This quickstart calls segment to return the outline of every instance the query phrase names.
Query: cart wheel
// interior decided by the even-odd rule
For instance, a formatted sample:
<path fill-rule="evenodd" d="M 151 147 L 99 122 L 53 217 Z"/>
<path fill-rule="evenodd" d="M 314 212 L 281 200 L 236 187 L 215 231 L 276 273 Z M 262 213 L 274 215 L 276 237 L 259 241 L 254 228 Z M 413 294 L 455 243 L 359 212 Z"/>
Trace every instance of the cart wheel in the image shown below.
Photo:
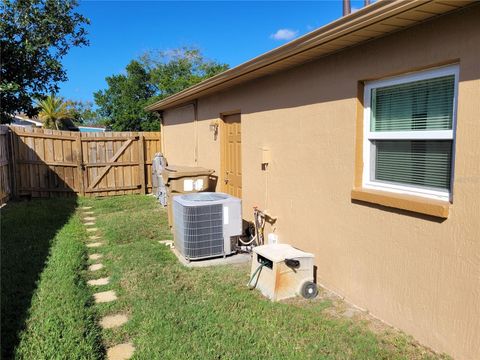
<path fill-rule="evenodd" d="M 317 286 L 314 282 L 308 281 L 304 283 L 301 288 L 301 295 L 306 299 L 311 299 L 315 298 L 318 294 L 318 290 Z"/>

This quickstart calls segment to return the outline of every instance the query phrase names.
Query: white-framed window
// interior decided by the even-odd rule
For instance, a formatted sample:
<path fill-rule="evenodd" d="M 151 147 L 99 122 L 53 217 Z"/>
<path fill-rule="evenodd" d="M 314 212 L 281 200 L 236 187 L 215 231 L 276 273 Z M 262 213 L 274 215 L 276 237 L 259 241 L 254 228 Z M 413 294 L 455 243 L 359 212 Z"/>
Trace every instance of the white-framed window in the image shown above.
<path fill-rule="evenodd" d="M 363 187 L 367 188 L 421 196 L 451 201 L 452 195 L 456 113 L 459 68 L 457 64 L 365 83 L 364 102 Z"/>

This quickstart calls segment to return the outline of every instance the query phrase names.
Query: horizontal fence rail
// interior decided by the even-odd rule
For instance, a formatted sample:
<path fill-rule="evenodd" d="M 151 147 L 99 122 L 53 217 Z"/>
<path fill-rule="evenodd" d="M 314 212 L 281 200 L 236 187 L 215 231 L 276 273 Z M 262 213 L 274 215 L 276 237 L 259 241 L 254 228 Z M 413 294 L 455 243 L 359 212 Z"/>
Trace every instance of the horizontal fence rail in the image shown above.
<path fill-rule="evenodd" d="M 155 153 L 160 152 L 160 132 L 99 132 L 85 133 L 44 129 L 27 127 L 10 126 L 10 135 L 7 127 L 4 142 L 0 131 L 0 164 L 6 163 L 6 182 L 13 186 L 3 187 L 3 172 L 0 172 L 1 197 L 12 189 L 15 196 L 41 197 L 82 195 L 89 196 L 105 196 L 152 192 L 152 161 Z M 3 144 L 10 143 L 11 157 L 3 160 Z M 11 174 L 7 171 L 10 162 Z M 6 154 L 10 146 L 5 145 Z M 0 171 L 4 171 L 2 165 Z"/>

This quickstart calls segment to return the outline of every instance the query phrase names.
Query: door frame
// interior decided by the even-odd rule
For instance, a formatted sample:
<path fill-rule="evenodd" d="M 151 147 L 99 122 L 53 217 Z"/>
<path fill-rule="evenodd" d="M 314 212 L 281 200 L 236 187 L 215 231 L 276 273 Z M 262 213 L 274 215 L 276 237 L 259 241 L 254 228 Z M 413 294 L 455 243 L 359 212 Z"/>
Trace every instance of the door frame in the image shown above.
<path fill-rule="evenodd" d="M 226 137 L 225 130 L 226 128 L 225 117 L 238 114 L 240 117 L 240 127 L 242 123 L 242 115 L 241 110 L 237 109 L 239 110 L 235 110 L 223 112 L 219 114 L 220 120 L 219 132 L 220 138 L 220 174 L 219 179 L 221 186 L 220 191 L 226 193 L 225 175 L 225 171 L 226 157 L 225 159 L 226 151 L 226 143 L 225 141 Z M 242 179 L 242 188 L 243 186 L 243 139 L 242 141 L 241 149 Z M 241 126 L 241 133 L 243 133 L 242 128 Z"/>

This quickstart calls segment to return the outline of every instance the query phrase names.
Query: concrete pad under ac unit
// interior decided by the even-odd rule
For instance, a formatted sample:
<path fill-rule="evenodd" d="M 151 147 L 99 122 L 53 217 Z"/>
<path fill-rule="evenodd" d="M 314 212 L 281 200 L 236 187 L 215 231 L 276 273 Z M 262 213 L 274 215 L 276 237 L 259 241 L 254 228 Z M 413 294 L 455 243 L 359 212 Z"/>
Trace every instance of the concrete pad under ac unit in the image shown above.
<path fill-rule="evenodd" d="M 220 257 L 201 260 L 192 261 L 188 262 L 175 248 L 170 248 L 177 258 L 182 265 L 186 267 L 192 268 L 203 267 L 220 266 L 225 265 L 246 264 L 251 261 L 251 254 L 241 253 L 235 254 L 224 257 Z"/>

